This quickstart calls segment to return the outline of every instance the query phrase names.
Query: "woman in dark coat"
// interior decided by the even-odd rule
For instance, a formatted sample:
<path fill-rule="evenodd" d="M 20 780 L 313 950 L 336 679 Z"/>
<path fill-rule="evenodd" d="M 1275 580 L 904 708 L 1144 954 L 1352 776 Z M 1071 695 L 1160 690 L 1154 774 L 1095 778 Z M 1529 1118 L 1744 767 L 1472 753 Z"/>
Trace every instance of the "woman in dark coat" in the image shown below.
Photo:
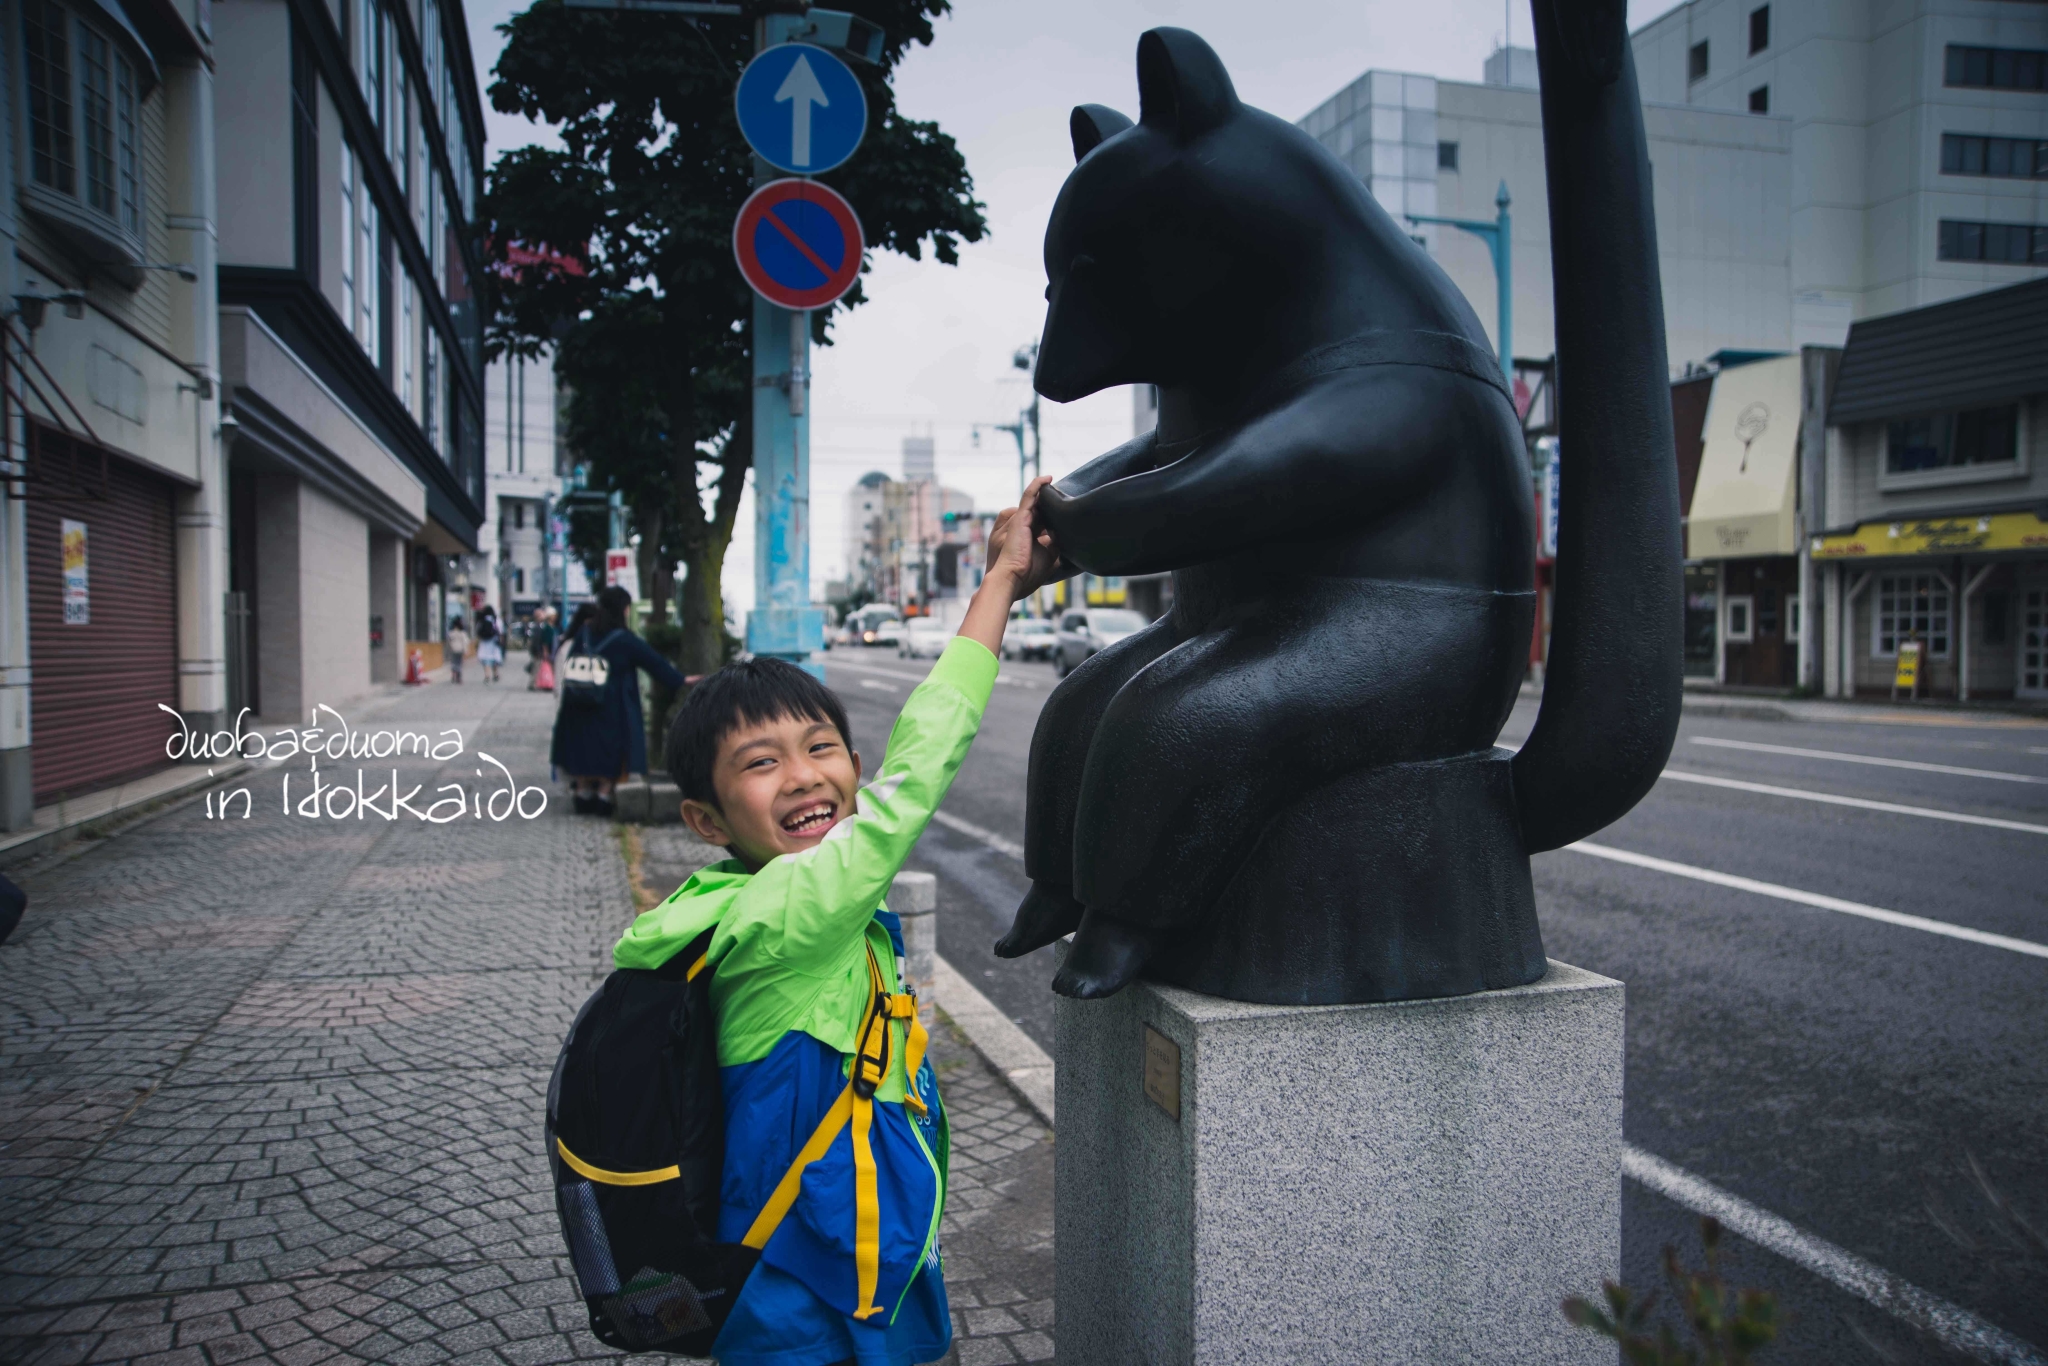
<path fill-rule="evenodd" d="M 558 707 L 550 761 L 569 781 L 577 813 L 611 815 L 613 784 L 629 773 L 646 773 L 648 766 L 644 720 L 637 674 L 643 670 L 674 689 L 683 686 L 682 674 L 625 626 L 632 595 L 615 585 L 599 593 L 593 618 L 568 638 L 558 671 Z M 580 705 L 568 677 L 568 662 L 579 655 L 601 656 L 608 666 L 608 677 L 596 705 Z"/>

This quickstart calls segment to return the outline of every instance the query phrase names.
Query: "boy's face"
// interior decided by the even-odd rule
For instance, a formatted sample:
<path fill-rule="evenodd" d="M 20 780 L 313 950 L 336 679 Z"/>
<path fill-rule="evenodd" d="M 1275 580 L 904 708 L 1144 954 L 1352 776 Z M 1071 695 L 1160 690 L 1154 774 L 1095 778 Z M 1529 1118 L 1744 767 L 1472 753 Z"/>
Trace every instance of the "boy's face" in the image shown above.
<path fill-rule="evenodd" d="M 837 823 L 852 814 L 861 772 L 861 760 L 830 721 L 805 717 L 786 717 L 736 729 L 722 740 L 711 772 L 717 805 L 686 799 L 682 805 L 683 820 L 698 837 L 726 848 L 755 870 L 774 857 L 815 847 Z"/>

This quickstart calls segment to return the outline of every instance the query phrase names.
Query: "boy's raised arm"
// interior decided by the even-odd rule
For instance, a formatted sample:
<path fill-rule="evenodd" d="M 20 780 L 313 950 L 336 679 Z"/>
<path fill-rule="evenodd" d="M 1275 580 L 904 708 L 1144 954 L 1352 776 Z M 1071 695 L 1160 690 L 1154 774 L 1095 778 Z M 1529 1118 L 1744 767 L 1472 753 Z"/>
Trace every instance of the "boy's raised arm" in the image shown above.
<path fill-rule="evenodd" d="M 987 569 L 957 636 L 907 702 L 890 733 L 884 764 L 872 783 L 860 790 L 854 814 L 842 819 L 816 847 L 772 859 L 754 875 L 728 919 L 737 934 L 756 939 L 753 947 L 795 972 L 829 973 L 840 968 L 847 944 L 855 942 L 946 793 L 976 733 L 993 687 L 1010 607 L 1045 581 L 1058 562 L 1049 539 L 1036 535 L 1029 514 L 1043 478 L 1028 488 L 1020 507 L 1001 514 L 991 532 Z"/>

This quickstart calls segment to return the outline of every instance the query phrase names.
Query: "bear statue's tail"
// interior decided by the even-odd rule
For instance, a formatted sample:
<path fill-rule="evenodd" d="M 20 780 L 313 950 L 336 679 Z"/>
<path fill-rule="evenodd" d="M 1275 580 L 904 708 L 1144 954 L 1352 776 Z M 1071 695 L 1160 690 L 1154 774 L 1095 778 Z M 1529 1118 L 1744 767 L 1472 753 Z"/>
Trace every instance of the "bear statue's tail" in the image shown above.
<path fill-rule="evenodd" d="M 1511 766 L 1524 846 L 1532 854 L 1578 840 L 1625 814 L 1653 786 L 1668 756 L 1681 710 L 1683 609 L 1677 487 L 1660 282 L 1644 124 L 1625 23 L 1625 0 L 1535 0 L 1535 13 L 1549 202 L 1558 376 L 1561 486 L 1553 621 L 1545 693 L 1536 724 Z"/>

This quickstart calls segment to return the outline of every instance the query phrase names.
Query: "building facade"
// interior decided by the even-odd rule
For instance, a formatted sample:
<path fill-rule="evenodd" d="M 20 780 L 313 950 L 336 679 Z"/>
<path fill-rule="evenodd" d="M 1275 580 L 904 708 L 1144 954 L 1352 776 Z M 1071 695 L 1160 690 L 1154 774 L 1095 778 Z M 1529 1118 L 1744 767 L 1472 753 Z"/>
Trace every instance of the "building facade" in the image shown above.
<path fill-rule="evenodd" d="M 264 716 L 287 717 L 400 677 L 412 649 L 435 665 L 447 617 L 467 608 L 464 573 L 484 522 L 483 365 L 473 218 L 481 188 L 482 114 L 460 0 L 224 0 L 211 8 L 218 77 L 212 128 L 221 149 L 218 178 L 221 357 L 228 421 L 229 614 L 243 667 L 229 674 L 231 700 Z"/>
<path fill-rule="evenodd" d="M 975 547 L 985 544 L 985 527 L 976 519 L 972 495 L 943 486 L 937 475 L 934 440 L 928 436 L 903 438 L 903 480 L 894 479 L 880 471 L 870 471 L 855 482 L 846 495 L 844 533 L 847 550 L 847 589 L 864 589 L 870 601 L 891 603 L 906 610 L 924 610 L 971 592 L 979 582 L 980 562 L 972 556 Z"/>
<path fill-rule="evenodd" d="M 1895 686 L 1902 643 L 1919 643 L 1919 695 L 1961 699 L 2048 699 L 2048 489 L 2048 279 L 1857 323 L 1850 333 L 1826 415 L 1825 442 L 1812 479 L 1810 558 L 1820 571 L 1824 628 L 1820 646 L 1825 690 L 1831 696 L 1888 695 Z"/>
<path fill-rule="evenodd" d="M 486 558 L 476 578 L 487 585 L 501 620 L 510 623 L 529 617 L 541 604 L 562 597 L 566 555 L 549 547 L 546 525 L 563 487 L 562 449 L 557 440 L 562 399 L 549 356 L 531 360 L 508 356 L 489 363 L 485 377 L 486 486 L 485 517 L 478 544 Z"/>
<path fill-rule="evenodd" d="M 0 827 L 22 828 L 36 804 L 120 781 L 168 762 L 167 729 L 219 730 L 244 710 L 287 719 L 396 677 L 406 634 L 427 632 L 443 556 L 473 549 L 481 516 L 480 329 L 469 224 L 479 188 L 481 112 L 458 0 L 384 6 L 375 0 L 0 0 L 0 132 L 8 140 L 0 218 L 7 272 L 0 551 Z"/>

